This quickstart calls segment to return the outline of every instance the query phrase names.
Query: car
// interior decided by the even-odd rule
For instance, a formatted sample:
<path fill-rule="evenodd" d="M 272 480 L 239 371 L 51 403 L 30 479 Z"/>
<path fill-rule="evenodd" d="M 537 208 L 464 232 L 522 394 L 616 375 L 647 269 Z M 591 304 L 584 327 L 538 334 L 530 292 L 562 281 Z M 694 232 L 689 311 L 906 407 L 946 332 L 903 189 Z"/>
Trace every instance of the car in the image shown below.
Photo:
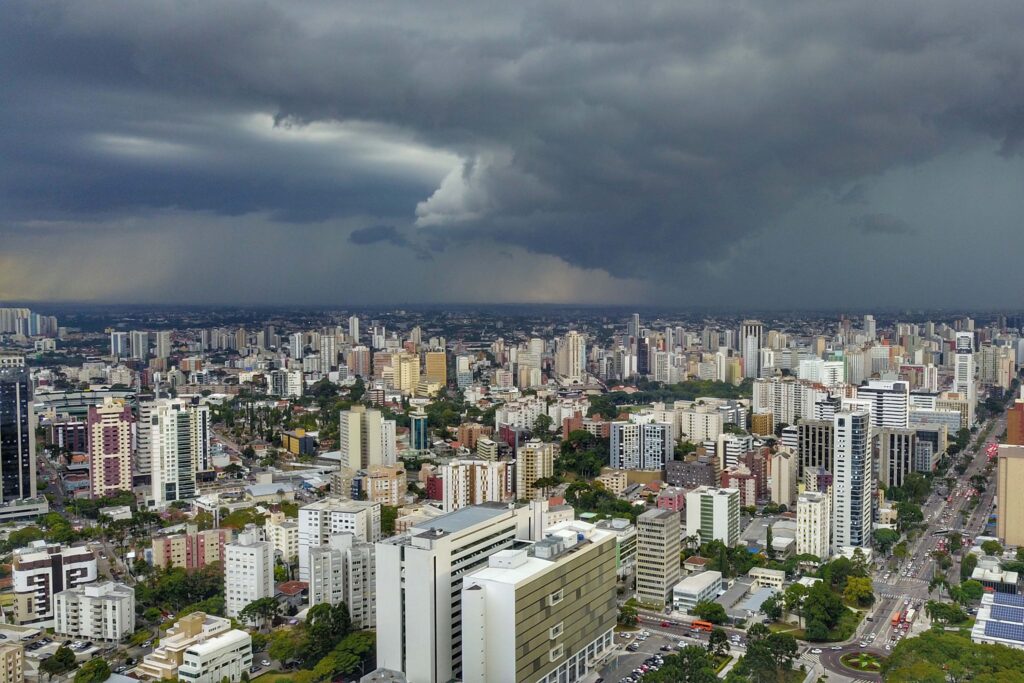
<path fill-rule="evenodd" d="M 677 648 L 681 649 L 685 648 L 687 645 L 685 641 L 680 640 L 677 644 Z"/>
<path fill-rule="evenodd" d="M 859 647 L 862 648 L 866 648 L 868 644 L 868 643 L 863 641 L 859 643 Z"/>
<path fill-rule="evenodd" d="M 114 669 L 114 673 L 121 674 L 127 671 L 129 667 L 127 666 L 122 665 Z"/>
<path fill-rule="evenodd" d="M 670 626 L 670 623 L 667 621 L 663 621 L 659 624 L 662 628 L 666 628 Z"/>
<path fill-rule="evenodd" d="M 632 644 L 628 645 L 626 649 L 632 652 L 638 651 L 639 647 L 640 646 L 636 643 L 630 643 Z"/>
<path fill-rule="evenodd" d="M 819 648 L 815 648 L 810 651 L 813 654 L 822 654 L 823 650 Z"/>
<path fill-rule="evenodd" d="M 660 651 L 669 652 L 672 650 L 671 646 L 666 645 L 659 647 Z"/>
<path fill-rule="evenodd" d="M 623 632 L 619 635 L 623 638 L 628 639 L 632 637 L 632 634 L 628 632 Z"/>
<path fill-rule="evenodd" d="M 832 646 L 831 645 L 830 650 L 837 651 L 843 650 L 841 646 Z"/>
<path fill-rule="evenodd" d="M 264 659 L 260 661 L 261 666 L 267 667 L 271 665 L 271 664 L 270 660 Z"/>
<path fill-rule="evenodd" d="M 885 646 L 885 650 L 887 651 L 891 651 L 892 647 L 890 644 L 886 644 Z"/>

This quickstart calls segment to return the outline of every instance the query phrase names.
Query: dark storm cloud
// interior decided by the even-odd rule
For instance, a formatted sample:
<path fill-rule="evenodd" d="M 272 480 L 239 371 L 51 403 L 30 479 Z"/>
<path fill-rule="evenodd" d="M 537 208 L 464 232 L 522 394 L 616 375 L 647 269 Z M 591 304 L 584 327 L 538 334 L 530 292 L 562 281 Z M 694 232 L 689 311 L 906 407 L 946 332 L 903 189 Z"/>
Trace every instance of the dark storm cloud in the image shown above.
<path fill-rule="evenodd" d="M 376 244 L 374 243 L 385 242 L 398 246 L 405 246 L 409 241 L 402 235 L 398 231 L 394 226 L 388 225 L 378 225 L 354 230 L 349 236 L 349 241 L 354 244 L 361 245 Z"/>
<path fill-rule="evenodd" d="M 867 235 L 909 235 L 916 234 L 916 230 L 905 221 L 893 215 L 884 213 L 872 213 L 854 217 L 850 222 L 850 226 Z"/>
<path fill-rule="evenodd" d="M 976 5 L 948 0 L 895 3 L 746 2 L 408 3 L 225 2 L 221 3 L 8 1 L 0 25 L 0 71 L 7 81 L 0 109 L 0 219 L 89 221 L 152 208 L 235 215 L 259 212 L 289 224 L 363 217 L 362 223 L 408 226 L 415 222 L 433 246 L 482 239 L 560 256 L 575 265 L 629 277 L 673 278 L 682 266 L 712 262 L 807 197 L 825 194 L 840 203 L 863 204 L 863 181 L 962 147 L 989 143 L 1015 155 L 1024 129 L 1024 4 L 1013 0 Z M 867 233 L 897 234 L 908 229 L 866 209 L 849 227 Z M 349 235 L 354 245 L 378 242 L 365 228 Z M 396 228 L 387 242 L 410 239 Z"/>

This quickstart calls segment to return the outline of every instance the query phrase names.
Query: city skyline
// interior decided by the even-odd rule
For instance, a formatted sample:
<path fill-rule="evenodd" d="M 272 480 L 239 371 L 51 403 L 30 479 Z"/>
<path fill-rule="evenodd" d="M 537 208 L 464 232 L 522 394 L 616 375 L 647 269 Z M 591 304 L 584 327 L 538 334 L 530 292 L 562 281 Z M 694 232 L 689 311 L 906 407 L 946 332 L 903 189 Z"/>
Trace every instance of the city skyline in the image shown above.
<path fill-rule="evenodd" d="M 87 9 L 71 3 L 13 2 L 0 29 L 0 64 L 18 95 L 2 112 L 0 192 L 0 300 L 315 305 L 344 300 L 365 303 L 560 303 L 819 308 L 856 307 L 1012 306 L 1024 279 L 1013 259 L 1024 248 L 1020 120 L 1021 6 L 1002 2 L 973 13 L 956 4 L 814 8 L 789 3 L 767 12 L 755 5 L 644 5 L 625 13 L 612 4 L 557 8 L 540 5 L 350 5 L 266 2 L 257 8 L 113 3 Z"/>

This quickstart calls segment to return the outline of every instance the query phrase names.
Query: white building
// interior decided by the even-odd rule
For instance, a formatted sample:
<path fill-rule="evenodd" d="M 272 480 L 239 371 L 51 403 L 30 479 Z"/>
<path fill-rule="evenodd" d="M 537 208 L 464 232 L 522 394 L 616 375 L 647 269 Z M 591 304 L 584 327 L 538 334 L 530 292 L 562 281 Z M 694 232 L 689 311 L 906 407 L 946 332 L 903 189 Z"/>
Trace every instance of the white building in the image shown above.
<path fill-rule="evenodd" d="M 872 459 L 870 414 L 865 410 L 837 412 L 834 418 L 834 436 L 835 442 L 832 510 L 833 520 L 832 548 L 845 547 L 869 547 L 872 541 L 872 499 L 874 488 L 874 469 Z"/>
<path fill-rule="evenodd" d="M 381 533 L 380 516 L 382 506 L 378 503 L 329 497 L 299 508 L 298 552 L 301 581 L 309 581 L 309 549 L 326 545 L 332 535 L 345 533 L 351 533 L 359 540 L 366 542 L 375 542 L 380 540 Z"/>
<path fill-rule="evenodd" d="M 857 387 L 857 399 L 870 401 L 871 423 L 874 428 L 879 429 L 884 427 L 902 429 L 907 428 L 909 423 L 910 398 L 909 383 L 904 381 L 883 381 L 871 380 L 865 386 Z"/>
<path fill-rule="evenodd" d="M 704 441 L 717 439 L 722 432 L 722 418 L 720 413 L 715 409 L 696 408 L 689 410 L 678 410 L 677 414 L 679 422 L 678 427 L 679 436 L 694 443 L 700 443 Z"/>
<path fill-rule="evenodd" d="M 257 534 L 251 531 L 239 534 L 235 542 L 225 545 L 225 595 L 226 601 L 225 612 L 228 617 L 237 617 L 246 606 L 258 599 L 274 596 L 274 546 L 270 542 L 258 540 Z"/>
<path fill-rule="evenodd" d="M 686 535 L 699 537 L 702 544 L 716 539 L 731 547 L 739 543 L 740 533 L 739 519 L 740 499 L 740 491 L 733 488 L 716 488 L 705 486 L 700 486 L 686 493 Z"/>
<path fill-rule="evenodd" d="M 271 512 L 264 524 L 264 538 L 273 545 L 275 553 L 279 555 L 287 563 L 291 563 L 297 559 L 299 554 L 298 532 L 299 526 L 297 521 L 288 517 L 282 512 Z"/>
<path fill-rule="evenodd" d="M 975 422 L 975 411 L 977 400 L 977 390 L 975 374 L 974 342 L 972 332 L 957 332 L 955 339 L 954 370 L 953 391 L 960 393 L 966 400 L 968 404 L 968 426 L 973 426 Z"/>
<path fill-rule="evenodd" d="M 525 506 L 517 509 L 505 505 L 490 503 L 461 509 L 410 528 L 408 533 L 379 542 L 376 547 L 376 579 L 377 625 L 387 624 L 387 628 L 377 628 L 377 665 L 382 668 L 404 671 L 412 683 L 442 683 L 463 678 L 463 651 L 462 590 L 465 577 L 475 569 L 487 566 L 489 557 L 499 551 L 513 548 L 517 540 L 540 534 L 530 529 L 531 515 Z"/>
<path fill-rule="evenodd" d="M 92 640 L 118 641 L 134 632 L 135 620 L 135 591 L 127 585 L 108 581 L 80 586 L 59 592 L 54 597 L 54 630 L 57 634 Z"/>
<path fill-rule="evenodd" d="M 722 588 L 722 573 L 718 571 L 704 571 L 689 575 L 672 588 L 672 603 L 675 610 L 688 613 L 699 603 L 714 600 Z"/>
<path fill-rule="evenodd" d="M 209 407 L 195 400 L 173 399 L 160 399 L 148 409 L 151 416 L 149 443 L 152 455 L 152 501 L 154 506 L 161 507 L 172 501 L 194 498 L 196 494 L 196 472 L 212 470 L 211 441 L 211 429 Z M 146 425 L 140 425 L 139 430 L 144 429 Z"/>
<path fill-rule="evenodd" d="M 72 547 L 64 548 L 58 544 L 49 544 L 41 540 L 32 543 L 27 547 L 13 551 L 12 576 L 14 595 L 14 621 L 18 624 L 30 624 L 41 628 L 53 626 L 54 619 L 55 593 L 92 583 L 97 579 L 97 561 L 92 551 L 87 547 Z"/>
<path fill-rule="evenodd" d="M 791 509 L 797 493 L 798 465 L 798 458 L 795 452 L 781 449 L 771 456 L 771 500 L 778 505 L 785 505 Z"/>
<path fill-rule="evenodd" d="M 617 612 L 615 583 L 615 536 L 584 522 L 569 522 L 545 529 L 545 538 L 527 548 L 503 550 L 490 556 L 487 566 L 466 574 L 462 587 L 463 651 L 463 681 L 499 681 L 515 679 L 540 683 L 574 683 L 584 680 L 604 656 L 612 651 Z"/>
<path fill-rule="evenodd" d="M 234 683 L 242 680 L 243 673 L 247 673 L 252 665 L 252 639 L 249 633 L 241 630 L 233 629 L 220 635 L 191 645 L 184 651 L 183 660 L 177 671 L 180 680 L 190 683 L 220 683 L 225 679 Z"/>
<path fill-rule="evenodd" d="M 797 520 L 796 553 L 813 555 L 824 561 L 831 555 L 831 497 L 829 493 L 823 492 L 805 492 L 797 498 Z"/>
<path fill-rule="evenodd" d="M 628 422 L 612 422 L 610 439 L 611 467 L 617 469 L 633 469 L 656 470 L 663 468 L 665 462 L 673 458 L 673 427 L 671 423 L 655 422 L 653 413 L 631 414 Z"/>
<path fill-rule="evenodd" d="M 373 544 L 357 540 L 351 533 L 331 536 L 327 546 L 315 547 L 309 550 L 309 606 L 325 603 L 336 605 L 342 602 L 346 603 L 353 626 L 360 629 L 372 629 L 376 625 L 375 576 L 375 553 Z"/>

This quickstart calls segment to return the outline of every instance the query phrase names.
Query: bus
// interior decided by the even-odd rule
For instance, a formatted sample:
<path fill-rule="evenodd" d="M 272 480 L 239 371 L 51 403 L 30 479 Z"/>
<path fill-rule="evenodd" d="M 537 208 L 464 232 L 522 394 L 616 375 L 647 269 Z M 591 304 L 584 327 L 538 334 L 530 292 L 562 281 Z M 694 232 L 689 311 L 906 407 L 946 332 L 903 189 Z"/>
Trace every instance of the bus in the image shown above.
<path fill-rule="evenodd" d="M 904 623 L 906 624 L 906 628 L 908 628 L 914 617 L 916 612 L 914 608 L 909 608 L 904 618 Z"/>
<path fill-rule="evenodd" d="M 900 624 L 903 617 L 903 613 L 902 610 L 897 610 L 892 617 L 891 624 L 894 629 Z"/>
<path fill-rule="evenodd" d="M 700 631 L 704 631 L 709 632 L 713 630 L 713 625 L 711 622 L 700 620 L 696 620 L 691 623 L 691 630 L 695 632 Z"/>

